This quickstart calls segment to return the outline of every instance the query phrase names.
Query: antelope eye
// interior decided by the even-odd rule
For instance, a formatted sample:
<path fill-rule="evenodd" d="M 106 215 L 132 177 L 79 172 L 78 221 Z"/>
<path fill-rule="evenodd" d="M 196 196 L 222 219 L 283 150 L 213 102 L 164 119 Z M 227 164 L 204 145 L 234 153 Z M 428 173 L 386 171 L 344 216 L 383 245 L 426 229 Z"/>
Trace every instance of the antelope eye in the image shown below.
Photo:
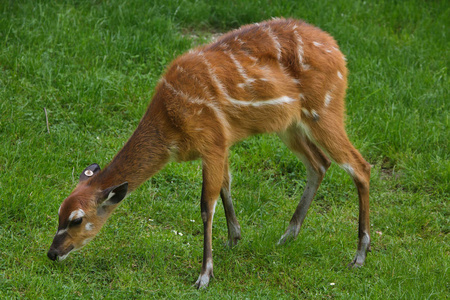
<path fill-rule="evenodd" d="M 81 218 L 77 218 L 71 221 L 71 225 L 78 225 L 82 223 L 82 218 L 80 217 Z"/>

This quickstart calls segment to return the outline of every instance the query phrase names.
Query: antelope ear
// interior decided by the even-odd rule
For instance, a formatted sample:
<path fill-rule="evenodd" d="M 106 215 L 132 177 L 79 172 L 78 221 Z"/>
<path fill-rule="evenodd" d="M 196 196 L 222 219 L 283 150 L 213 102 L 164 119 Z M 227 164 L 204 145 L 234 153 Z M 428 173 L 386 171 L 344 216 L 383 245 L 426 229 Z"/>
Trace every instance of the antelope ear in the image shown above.
<path fill-rule="evenodd" d="M 93 176 L 101 170 L 100 166 L 98 164 L 94 163 L 95 164 L 92 164 L 85 169 L 84 170 L 81 174 L 79 178 L 79 182 L 81 182 L 87 180 Z"/>
<path fill-rule="evenodd" d="M 100 199 L 99 200 L 99 204 L 102 204 L 102 206 L 106 206 L 118 204 L 120 202 L 126 197 L 128 189 L 128 182 L 127 182 L 122 183 L 122 184 L 108 188 L 103 191 L 102 190 L 102 195 Z"/>

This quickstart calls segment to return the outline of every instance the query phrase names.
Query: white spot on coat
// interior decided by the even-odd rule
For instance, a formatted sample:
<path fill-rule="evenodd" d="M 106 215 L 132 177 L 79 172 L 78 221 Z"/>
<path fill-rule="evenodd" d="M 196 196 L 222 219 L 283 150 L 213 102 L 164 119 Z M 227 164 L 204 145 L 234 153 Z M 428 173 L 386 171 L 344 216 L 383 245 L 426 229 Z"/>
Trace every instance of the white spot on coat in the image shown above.
<path fill-rule="evenodd" d="M 332 98 L 331 99 L 331 95 L 330 92 L 327 92 L 325 96 L 325 99 L 324 102 L 326 108 L 330 103 Z"/>

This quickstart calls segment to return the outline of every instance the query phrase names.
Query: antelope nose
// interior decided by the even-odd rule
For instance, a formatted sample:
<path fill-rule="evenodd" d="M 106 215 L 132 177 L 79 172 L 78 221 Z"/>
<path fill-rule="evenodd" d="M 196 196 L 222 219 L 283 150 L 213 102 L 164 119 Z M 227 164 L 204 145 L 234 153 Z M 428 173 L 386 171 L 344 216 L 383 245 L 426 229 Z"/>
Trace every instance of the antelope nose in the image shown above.
<path fill-rule="evenodd" d="M 50 249 L 47 254 L 48 258 L 53 261 L 55 261 L 56 260 L 58 255 L 56 250 Z"/>

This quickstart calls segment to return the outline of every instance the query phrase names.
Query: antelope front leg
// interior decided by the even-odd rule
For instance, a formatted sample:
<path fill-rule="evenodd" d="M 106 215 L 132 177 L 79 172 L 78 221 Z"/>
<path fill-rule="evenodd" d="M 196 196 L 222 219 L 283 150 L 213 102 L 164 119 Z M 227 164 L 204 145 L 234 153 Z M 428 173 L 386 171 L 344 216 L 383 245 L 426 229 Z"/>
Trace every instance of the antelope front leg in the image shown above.
<path fill-rule="evenodd" d="M 215 209 L 222 185 L 223 175 L 223 161 L 216 157 L 213 159 L 203 159 L 203 181 L 201 201 L 201 215 L 204 227 L 204 245 L 202 269 L 198 279 L 194 285 L 198 288 L 206 288 L 208 285 L 211 277 L 214 277 L 213 272 L 212 243 L 212 225 Z"/>

